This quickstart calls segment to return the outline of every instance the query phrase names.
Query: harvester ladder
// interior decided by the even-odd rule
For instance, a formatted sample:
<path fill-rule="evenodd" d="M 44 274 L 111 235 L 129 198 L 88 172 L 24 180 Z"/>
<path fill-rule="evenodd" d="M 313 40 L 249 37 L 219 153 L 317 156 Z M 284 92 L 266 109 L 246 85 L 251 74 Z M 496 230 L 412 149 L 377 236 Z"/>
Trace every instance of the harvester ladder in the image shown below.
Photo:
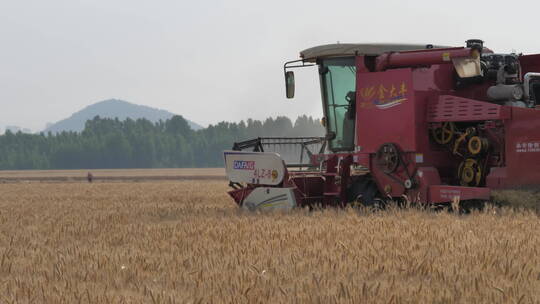
<path fill-rule="evenodd" d="M 333 205 L 336 201 L 336 200 L 340 195 L 340 191 L 336 183 L 336 178 L 338 175 L 338 156 L 334 156 L 326 160 L 326 170 L 322 174 L 325 180 L 324 184 L 323 199 L 323 205 L 327 206 L 328 205 Z"/>

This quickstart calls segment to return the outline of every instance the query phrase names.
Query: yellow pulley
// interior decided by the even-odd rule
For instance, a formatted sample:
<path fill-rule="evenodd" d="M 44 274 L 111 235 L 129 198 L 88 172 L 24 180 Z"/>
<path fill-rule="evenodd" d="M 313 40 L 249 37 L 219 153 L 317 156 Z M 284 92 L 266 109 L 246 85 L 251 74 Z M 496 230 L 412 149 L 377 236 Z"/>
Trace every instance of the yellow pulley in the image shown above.
<path fill-rule="evenodd" d="M 487 150 L 488 146 L 488 142 L 487 139 L 479 137 L 480 136 L 474 136 L 469 139 L 468 144 L 468 150 L 472 155 L 476 155 Z"/>
<path fill-rule="evenodd" d="M 441 127 L 439 127 L 432 129 L 432 135 L 434 139 L 437 143 L 442 145 L 450 143 L 454 136 L 456 128 L 455 129 L 455 124 L 452 122 L 444 122 Z"/>
<path fill-rule="evenodd" d="M 483 171 L 481 165 L 475 159 L 469 158 L 463 161 L 460 165 L 458 171 L 458 176 L 460 180 L 460 184 L 463 186 L 470 186 L 475 187 L 480 185 L 482 179 Z"/>

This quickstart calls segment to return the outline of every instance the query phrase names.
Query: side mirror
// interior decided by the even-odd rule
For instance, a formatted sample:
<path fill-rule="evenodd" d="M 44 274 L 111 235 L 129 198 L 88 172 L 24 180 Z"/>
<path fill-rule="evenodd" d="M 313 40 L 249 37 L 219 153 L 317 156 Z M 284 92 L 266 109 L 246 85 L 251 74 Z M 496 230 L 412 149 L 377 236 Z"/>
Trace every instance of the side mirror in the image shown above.
<path fill-rule="evenodd" d="M 284 73 L 286 74 L 285 75 L 286 93 L 286 97 L 290 99 L 293 98 L 294 98 L 295 90 L 295 85 L 294 72 L 292 71 L 288 71 Z"/>

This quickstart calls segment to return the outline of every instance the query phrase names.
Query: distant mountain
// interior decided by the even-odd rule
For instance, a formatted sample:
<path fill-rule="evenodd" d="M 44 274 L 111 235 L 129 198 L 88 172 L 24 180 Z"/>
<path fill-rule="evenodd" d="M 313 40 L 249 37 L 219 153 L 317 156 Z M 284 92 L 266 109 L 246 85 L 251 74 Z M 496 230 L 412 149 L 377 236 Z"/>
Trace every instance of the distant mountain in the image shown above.
<path fill-rule="evenodd" d="M 81 132 L 84 128 L 86 121 L 92 119 L 96 116 L 100 116 L 102 118 L 117 118 L 120 120 L 124 120 L 128 118 L 135 119 L 144 118 L 150 121 L 155 122 L 162 120 L 164 121 L 171 118 L 174 114 L 170 112 L 146 106 L 133 104 L 122 100 L 110 99 L 93 104 L 71 115 L 71 117 L 64 119 L 53 124 L 47 124 L 47 127 L 44 131 L 45 133 L 49 132 L 56 133 L 64 131 L 72 131 Z M 202 126 L 191 121 L 187 120 L 191 128 L 195 130 L 203 128 Z"/>

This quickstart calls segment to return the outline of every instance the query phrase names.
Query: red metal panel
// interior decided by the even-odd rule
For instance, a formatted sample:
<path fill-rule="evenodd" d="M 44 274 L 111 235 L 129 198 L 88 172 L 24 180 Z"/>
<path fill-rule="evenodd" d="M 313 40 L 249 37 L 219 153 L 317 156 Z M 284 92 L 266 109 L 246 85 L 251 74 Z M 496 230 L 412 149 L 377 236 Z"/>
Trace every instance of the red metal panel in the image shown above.
<path fill-rule="evenodd" d="M 428 103 L 427 120 L 429 122 L 436 122 L 453 121 L 455 122 L 462 121 L 502 120 L 511 118 L 511 108 L 491 103 L 464 98 L 448 95 L 441 95 L 437 100 L 433 100 Z"/>
<path fill-rule="evenodd" d="M 439 173 L 437 168 L 433 167 L 418 167 L 417 173 L 415 178 L 418 184 L 416 191 L 417 191 L 417 199 L 421 202 L 429 202 L 429 185 L 440 185 L 441 181 Z"/>
<path fill-rule="evenodd" d="M 357 112 L 356 125 L 357 143 L 363 153 L 374 153 L 382 144 L 391 142 L 396 144 L 404 151 L 416 151 L 416 127 L 415 94 L 412 82 L 412 74 L 411 69 L 396 69 L 384 72 L 362 73 L 357 73 Z"/>
<path fill-rule="evenodd" d="M 540 186 L 540 111 L 535 109 L 514 108 L 512 112 L 512 120 L 505 123 L 506 159 L 506 179 L 502 185 L 504 187 L 527 186 Z"/>
<path fill-rule="evenodd" d="M 240 207 L 242 204 L 245 198 L 252 192 L 254 188 L 244 187 L 246 188 L 242 188 L 229 191 L 228 193 Z"/>
<path fill-rule="evenodd" d="M 540 54 L 534 54 L 532 55 L 527 55 L 521 56 L 520 55 L 519 60 L 521 67 L 523 76 L 525 73 L 532 72 L 539 72 L 540 70 Z"/>
<path fill-rule="evenodd" d="M 460 200 L 466 200 L 477 199 L 488 200 L 490 199 L 491 191 L 489 188 L 471 187 L 452 186 L 442 185 L 434 185 L 429 187 L 429 202 L 434 203 L 451 202 L 455 197 L 459 197 Z"/>
<path fill-rule="evenodd" d="M 491 169 L 489 174 L 486 178 L 486 186 L 492 189 L 504 188 L 507 187 L 507 168 L 505 167 L 496 167 Z"/>

